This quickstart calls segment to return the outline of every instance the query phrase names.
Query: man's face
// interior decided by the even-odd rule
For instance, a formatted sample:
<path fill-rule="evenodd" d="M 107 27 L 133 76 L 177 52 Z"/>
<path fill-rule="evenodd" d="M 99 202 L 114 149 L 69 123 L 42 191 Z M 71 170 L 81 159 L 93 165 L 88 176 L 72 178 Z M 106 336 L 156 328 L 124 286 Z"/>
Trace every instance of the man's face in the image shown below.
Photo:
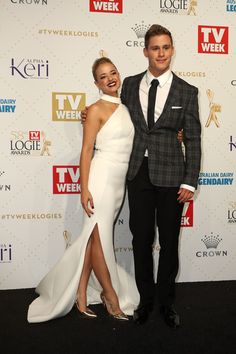
<path fill-rule="evenodd" d="M 144 54 L 146 58 L 147 56 L 149 63 L 149 69 L 152 74 L 156 77 L 160 76 L 162 74 L 168 70 L 170 66 L 171 59 L 174 53 L 174 48 L 168 35 L 158 35 L 150 37 L 148 48 L 144 48 Z"/>

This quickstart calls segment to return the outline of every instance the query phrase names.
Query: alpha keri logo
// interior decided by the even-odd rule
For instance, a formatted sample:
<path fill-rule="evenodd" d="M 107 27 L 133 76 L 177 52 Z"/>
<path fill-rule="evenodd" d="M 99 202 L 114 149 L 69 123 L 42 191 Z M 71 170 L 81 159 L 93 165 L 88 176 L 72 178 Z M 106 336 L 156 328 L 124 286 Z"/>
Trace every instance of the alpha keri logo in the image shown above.
<path fill-rule="evenodd" d="M 12 245 L 7 243 L 0 243 L 0 263 L 11 263 L 12 259 Z"/>
<path fill-rule="evenodd" d="M 84 109 L 86 104 L 85 93 L 71 93 L 60 92 L 56 93 L 52 93 L 52 120 L 55 121 L 76 121 L 76 122 L 80 120 L 80 111 Z"/>
<path fill-rule="evenodd" d="M 219 54 L 228 54 L 228 27 L 218 26 L 205 26 L 199 25 L 198 28 L 198 53 Z"/>
<path fill-rule="evenodd" d="M 123 11 L 123 0 L 112 0 L 108 1 L 96 0 L 90 0 L 90 12 L 97 12 L 116 13 L 122 13 Z"/>
<path fill-rule="evenodd" d="M 80 188 L 80 175 L 79 166 L 65 166 L 59 165 L 61 166 L 53 166 L 53 194 L 79 194 L 81 193 Z"/>
<path fill-rule="evenodd" d="M 12 58 L 11 61 L 11 75 L 14 76 L 20 77 L 24 79 L 48 79 L 49 75 L 49 64 L 48 60 L 42 59 L 28 58 L 18 59 Z"/>

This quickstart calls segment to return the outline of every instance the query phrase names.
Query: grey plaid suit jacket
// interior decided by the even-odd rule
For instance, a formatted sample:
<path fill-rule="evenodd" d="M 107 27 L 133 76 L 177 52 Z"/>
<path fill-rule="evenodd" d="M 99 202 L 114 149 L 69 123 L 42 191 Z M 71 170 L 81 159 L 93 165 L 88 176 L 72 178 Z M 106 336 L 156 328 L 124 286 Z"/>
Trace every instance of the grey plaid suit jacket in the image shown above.
<path fill-rule="evenodd" d="M 132 180 L 138 172 L 144 157 L 145 150 L 148 149 L 148 160 L 150 181 L 156 186 L 169 187 L 178 187 L 182 184 L 187 184 L 196 188 L 200 168 L 201 148 L 200 133 L 201 135 L 201 128 L 198 109 L 198 89 L 179 78 L 173 72 L 173 81 L 162 113 L 152 129 L 149 130 L 143 114 L 139 97 L 139 87 L 142 79 L 146 72 L 125 78 L 123 82 L 121 96 L 122 103 L 126 105 L 129 110 L 135 129 L 135 136 L 128 170 L 127 179 Z M 177 139 L 177 131 L 184 128 L 185 157 L 181 145 Z"/>

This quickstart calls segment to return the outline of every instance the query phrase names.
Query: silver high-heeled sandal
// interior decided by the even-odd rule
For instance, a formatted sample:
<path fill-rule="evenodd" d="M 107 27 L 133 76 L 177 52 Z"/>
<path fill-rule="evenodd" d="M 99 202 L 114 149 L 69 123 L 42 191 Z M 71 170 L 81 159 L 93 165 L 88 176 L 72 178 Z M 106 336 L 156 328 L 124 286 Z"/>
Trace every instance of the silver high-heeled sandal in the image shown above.
<path fill-rule="evenodd" d="M 117 320 L 127 321 L 129 320 L 128 316 L 124 313 L 122 312 L 116 313 L 114 314 L 112 310 L 112 304 L 108 302 L 108 301 L 104 295 L 105 294 L 101 293 L 100 296 L 101 299 L 103 304 L 107 311 L 110 316 Z"/>
<path fill-rule="evenodd" d="M 87 311 L 81 311 L 79 308 L 79 304 L 77 299 L 75 302 L 75 305 L 78 311 L 81 318 L 89 318 L 87 319 L 93 318 L 97 318 L 97 314 L 87 307 L 86 310 Z"/>

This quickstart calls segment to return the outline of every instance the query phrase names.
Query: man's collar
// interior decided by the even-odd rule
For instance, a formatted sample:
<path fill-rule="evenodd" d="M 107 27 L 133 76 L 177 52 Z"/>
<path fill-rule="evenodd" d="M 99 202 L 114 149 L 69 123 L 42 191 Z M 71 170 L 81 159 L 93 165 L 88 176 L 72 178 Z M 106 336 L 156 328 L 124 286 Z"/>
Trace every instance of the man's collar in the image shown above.
<path fill-rule="evenodd" d="M 160 88 L 161 87 L 163 87 L 173 75 L 170 69 L 158 77 L 154 77 L 150 71 L 148 70 L 147 69 L 146 76 L 146 82 L 148 86 L 150 85 L 152 80 L 154 79 L 158 79 Z"/>

